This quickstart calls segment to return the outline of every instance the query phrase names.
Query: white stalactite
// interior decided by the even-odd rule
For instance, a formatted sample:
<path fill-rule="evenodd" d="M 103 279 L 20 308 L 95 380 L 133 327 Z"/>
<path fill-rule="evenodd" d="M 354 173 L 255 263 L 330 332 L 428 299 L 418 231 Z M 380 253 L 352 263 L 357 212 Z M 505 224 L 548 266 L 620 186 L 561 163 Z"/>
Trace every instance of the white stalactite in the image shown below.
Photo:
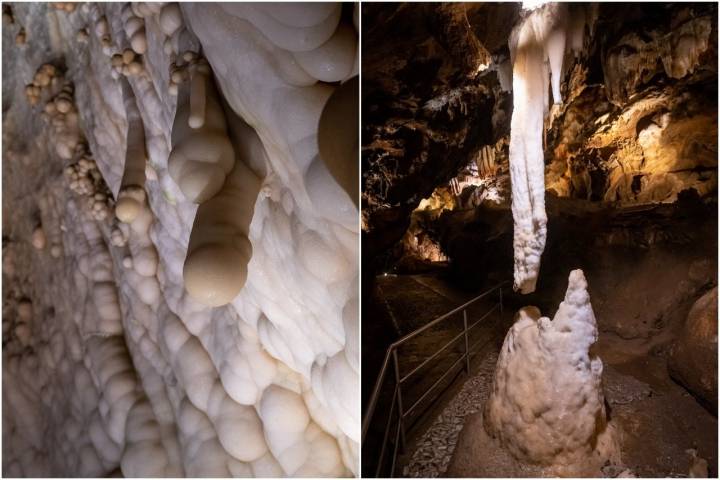
<path fill-rule="evenodd" d="M 539 273 L 541 256 L 545 246 L 547 217 L 545 210 L 545 195 L 543 141 L 544 118 L 549 112 L 548 76 L 551 72 L 551 86 L 554 104 L 562 103 L 560 88 L 563 61 L 566 45 L 568 18 L 568 6 L 563 4 L 546 4 L 528 14 L 513 31 L 509 42 L 513 65 L 513 110 L 509 153 L 512 190 L 512 210 L 514 222 L 514 289 L 524 293 L 534 292 Z M 578 41 L 573 37 L 573 45 Z"/>
<path fill-rule="evenodd" d="M 172 149 L 168 161 L 170 175 L 187 198 L 194 203 L 202 203 L 218 193 L 234 164 L 234 151 L 227 134 L 227 125 L 218 94 L 213 84 L 208 67 L 192 67 L 194 81 L 183 83 L 179 86 L 178 105 L 172 131 Z"/>
<path fill-rule="evenodd" d="M 126 140 L 126 152 L 123 176 L 116 206 L 116 214 L 119 220 L 126 223 L 131 223 L 138 215 L 145 201 L 145 169 L 147 154 L 145 139 L 144 125 L 136 101 L 134 93 L 126 79 L 121 78 L 120 83 L 123 93 L 124 104 L 128 125 Z"/>

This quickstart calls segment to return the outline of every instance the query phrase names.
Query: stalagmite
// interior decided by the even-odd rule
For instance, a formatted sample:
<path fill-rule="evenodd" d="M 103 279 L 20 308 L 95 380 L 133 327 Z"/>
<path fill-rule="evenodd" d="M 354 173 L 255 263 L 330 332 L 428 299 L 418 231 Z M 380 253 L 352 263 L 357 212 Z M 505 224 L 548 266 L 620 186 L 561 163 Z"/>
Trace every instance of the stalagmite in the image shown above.
<path fill-rule="evenodd" d="M 514 324 L 505 338 L 496 367 L 491 395 L 485 405 L 484 414 L 485 430 L 520 461 L 547 467 L 550 475 L 573 476 L 596 475 L 608 459 L 615 458 L 617 446 L 613 427 L 607 422 L 601 378 L 603 367 L 602 361 L 589 351 L 599 336 L 583 270 L 575 270 L 570 273 L 567 292 L 553 320 L 541 316 L 537 307 L 525 307 L 519 311 Z"/>

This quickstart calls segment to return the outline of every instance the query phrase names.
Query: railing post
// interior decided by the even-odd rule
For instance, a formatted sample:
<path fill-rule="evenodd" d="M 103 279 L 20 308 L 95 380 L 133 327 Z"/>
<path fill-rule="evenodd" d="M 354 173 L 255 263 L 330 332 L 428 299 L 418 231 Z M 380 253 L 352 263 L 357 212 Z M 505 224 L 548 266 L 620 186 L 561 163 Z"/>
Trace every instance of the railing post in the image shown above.
<path fill-rule="evenodd" d="M 468 327 L 467 316 L 467 312 L 464 308 L 463 312 L 464 332 L 465 347 L 466 367 L 466 371 L 467 375 L 470 375 L 470 361 L 469 342 Z"/>
<path fill-rule="evenodd" d="M 404 451 L 406 444 L 405 430 L 404 423 L 404 412 L 402 398 L 402 394 L 400 380 L 399 361 L 398 363 L 397 347 L 393 351 L 394 364 L 396 384 L 398 388 L 397 400 L 398 402 L 398 411 L 401 437 L 400 441 L 401 447 L 401 452 L 405 452 Z"/>
<path fill-rule="evenodd" d="M 503 311 L 503 300 L 502 291 L 502 287 L 503 286 L 499 287 L 499 306 L 501 319 L 502 321 Z"/>

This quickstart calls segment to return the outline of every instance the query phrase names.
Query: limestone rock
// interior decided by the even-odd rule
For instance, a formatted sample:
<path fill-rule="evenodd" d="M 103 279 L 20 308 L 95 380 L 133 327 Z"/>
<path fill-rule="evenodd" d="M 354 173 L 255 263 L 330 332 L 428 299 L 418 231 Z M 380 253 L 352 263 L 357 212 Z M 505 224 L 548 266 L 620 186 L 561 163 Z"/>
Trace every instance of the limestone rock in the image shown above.
<path fill-rule="evenodd" d="M 690 310 L 680 337 L 673 346 L 670 355 L 668 365 L 671 376 L 689 390 L 714 412 L 717 408 L 718 388 L 718 374 L 717 369 L 718 347 L 717 341 L 718 335 L 718 290 L 717 286 L 697 300 Z"/>

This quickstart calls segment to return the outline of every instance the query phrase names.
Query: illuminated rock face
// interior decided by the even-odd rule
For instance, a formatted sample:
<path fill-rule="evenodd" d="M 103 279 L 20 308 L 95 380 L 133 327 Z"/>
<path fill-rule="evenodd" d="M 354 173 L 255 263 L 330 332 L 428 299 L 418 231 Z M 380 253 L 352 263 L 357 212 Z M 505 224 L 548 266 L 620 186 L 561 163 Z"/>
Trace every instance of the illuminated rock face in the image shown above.
<path fill-rule="evenodd" d="M 31 40 L 21 47 L 4 40 L 3 112 L 3 234 L 10 238 L 3 257 L 3 321 L 3 474 L 11 476 L 236 476 L 357 476 L 359 409 L 357 207 L 325 166 L 318 147 L 318 125 L 324 106 L 337 87 L 317 79 L 343 80 L 352 75 L 357 61 L 357 33 L 339 4 L 318 4 L 297 17 L 290 7 L 252 7 L 257 14 L 247 21 L 221 7 L 168 4 L 85 4 L 72 12 L 36 3 L 13 6 L 13 17 L 19 25 L 33 25 Z M 234 156 L 223 159 L 220 187 L 211 198 L 197 197 L 183 175 L 171 176 L 169 157 L 174 145 L 173 122 L 179 105 L 188 127 L 176 134 L 189 138 L 216 126 L 232 143 Z M 222 267 L 242 266 L 242 282 L 226 282 L 218 307 L 212 308 L 190 296 L 183 274 L 186 257 L 194 259 L 192 276 L 206 293 L 208 265 L 217 265 L 217 245 L 237 247 L 240 259 L 226 255 Z M 201 45 L 218 91 L 204 77 L 187 106 L 182 75 L 176 67 L 186 50 L 199 53 Z M 313 74 L 306 73 L 290 53 L 268 42 L 264 33 L 279 41 L 314 31 L 312 44 L 296 55 Z M 28 85 L 26 103 L 21 82 L 38 70 L 37 85 Z M 283 28 L 280 20 L 266 21 L 286 15 L 299 26 Z M 39 66 L 57 59 L 57 71 Z"/>
<path fill-rule="evenodd" d="M 484 411 L 484 424 L 486 431 L 514 456 L 517 460 L 546 467 L 549 474 L 572 475 L 593 474 L 614 453 L 615 445 L 612 426 L 607 423 L 601 380 L 603 366 L 600 359 L 590 354 L 590 348 L 597 339 L 597 326 L 587 290 L 587 283 L 581 269 L 570 273 L 566 295 L 553 320 L 541 316 L 537 307 L 525 307 L 519 311 L 515 323 L 506 336 L 496 367 L 492 392 Z"/>
<path fill-rule="evenodd" d="M 691 7 L 675 4 L 672 9 L 651 10 L 653 16 L 637 24 L 631 17 L 646 19 L 645 12 L 603 10 L 603 25 L 613 25 L 614 33 L 604 31 L 603 37 L 596 35 L 592 42 L 598 44 L 594 61 L 601 64 L 602 83 L 591 82 L 592 63 L 584 57 L 567 76 L 567 100 L 554 119 L 552 130 L 547 136 L 548 167 L 546 171 L 546 188 L 555 195 L 615 203 L 620 206 L 657 203 L 674 203 L 683 190 L 694 189 L 700 197 L 712 196 L 717 190 L 717 109 L 715 88 L 717 73 L 717 43 L 711 41 L 717 12 L 696 3 Z"/>

